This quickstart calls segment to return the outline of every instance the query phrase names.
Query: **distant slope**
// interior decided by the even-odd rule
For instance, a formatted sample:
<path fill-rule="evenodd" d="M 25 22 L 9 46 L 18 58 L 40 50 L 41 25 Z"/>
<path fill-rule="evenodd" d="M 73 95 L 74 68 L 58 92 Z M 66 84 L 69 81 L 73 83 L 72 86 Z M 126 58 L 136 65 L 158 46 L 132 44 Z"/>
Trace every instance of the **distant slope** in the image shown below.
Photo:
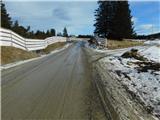
<path fill-rule="evenodd" d="M 156 34 L 151 34 L 146 37 L 155 38 L 160 38 L 160 33 L 154 33 Z"/>
<path fill-rule="evenodd" d="M 137 38 L 140 39 L 154 39 L 159 38 L 160 40 L 160 32 L 158 33 L 147 35 L 138 35 Z"/>

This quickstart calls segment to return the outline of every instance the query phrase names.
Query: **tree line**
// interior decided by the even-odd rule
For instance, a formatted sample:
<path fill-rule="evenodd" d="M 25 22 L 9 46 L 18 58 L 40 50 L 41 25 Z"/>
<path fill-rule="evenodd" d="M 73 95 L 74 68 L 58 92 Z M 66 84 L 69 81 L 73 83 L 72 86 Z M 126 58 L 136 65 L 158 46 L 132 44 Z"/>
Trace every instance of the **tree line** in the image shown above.
<path fill-rule="evenodd" d="M 10 16 L 7 12 L 6 7 L 5 9 L 5 4 L 1 2 L 1 27 L 9 29 L 24 37 L 28 38 L 39 39 L 44 39 L 48 37 L 55 36 L 56 36 L 56 30 L 53 28 L 46 31 L 47 32 L 38 30 L 36 32 L 30 29 L 32 28 L 30 26 L 26 27 L 25 27 L 21 25 L 20 26 L 18 21 L 17 19 L 14 23 L 12 20 Z M 65 27 L 63 31 L 63 34 L 59 33 L 57 33 L 57 36 L 61 36 L 68 37 L 68 35 L 66 27 Z"/>
<path fill-rule="evenodd" d="M 135 38 L 140 39 L 153 39 L 160 38 L 160 33 L 153 33 L 155 34 L 143 35 L 139 35 Z"/>
<path fill-rule="evenodd" d="M 99 36 L 104 37 L 110 38 L 113 39 L 120 39 L 120 40 L 124 38 L 132 38 L 136 36 L 136 34 L 134 30 L 132 21 L 131 20 L 132 16 L 131 15 L 131 10 L 130 12 L 128 1 L 98 1 L 98 5 L 99 5 L 98 9 L 95 10 L 95 21 L 96 21 L 94 25 L 95 26 L 95 30 L 94 33 Z"/>

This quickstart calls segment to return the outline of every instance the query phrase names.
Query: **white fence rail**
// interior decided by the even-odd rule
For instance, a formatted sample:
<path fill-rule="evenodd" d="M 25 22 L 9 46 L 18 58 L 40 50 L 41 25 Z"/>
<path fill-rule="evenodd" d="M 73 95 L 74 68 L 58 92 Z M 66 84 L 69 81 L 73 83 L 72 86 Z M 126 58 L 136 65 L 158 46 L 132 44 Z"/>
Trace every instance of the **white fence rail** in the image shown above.
<path fill-rule="evenodd" d="M 53 36 L 55 37 L 49 37 L 44 40 L 46 40 L 48 45 L 58 42 L 66 42 L 67 40 L 67 38 L 65 37 Z"/>
<path fill-rule="evenodd" d="M 64 37 L 60 37 L 56 36 L 52 37 L 49 37 L 43 40 L 41 39 L 42 40 L 38 39 L 30 39 L 24 38 L 10 30 L 2 28 L 0 28 L 0 46 L 11 46 L 25 50 L 30 51 L 45 49 L 48 45 L 58 42 L 66 42 L 66 38 Z"/>

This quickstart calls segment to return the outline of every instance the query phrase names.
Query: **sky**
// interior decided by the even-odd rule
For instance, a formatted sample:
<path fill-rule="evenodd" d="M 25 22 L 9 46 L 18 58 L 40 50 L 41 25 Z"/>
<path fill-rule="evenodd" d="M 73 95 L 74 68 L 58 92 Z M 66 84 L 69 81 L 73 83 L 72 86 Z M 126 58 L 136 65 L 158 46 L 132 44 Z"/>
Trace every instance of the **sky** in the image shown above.
<path fill-rule="evenodd" d="M 95 0 L 90 0 L 86 1 L 82 0 L 47 0 L 49 1 L 41 0 L 20 0 L 6 0 L 5 3 L 7 11 L 10 15 L 13 21 L 18 20 L 20 25 L 26 26 L 31 26 L 31 30 L 41 30 L 45 31 L 48 29 L 55 28 L 57 33 L 62 32 L 64 27 L 66 27 L 68 31 L 68 33 L 72 35 L 87 34 L 93 34 L 94 29 L 95 29 L 93 25 L 95 22 L 94 11 L 98 8 L 97 1 Z M 129 1 L 132 18 L 132 20 L 134 23 L 134 30 L 135 30 L 137 34 L 148 34 L 160 32 L 160 2 L 156 1 L 145 1 L 141 2 L 133 1 Z"/>

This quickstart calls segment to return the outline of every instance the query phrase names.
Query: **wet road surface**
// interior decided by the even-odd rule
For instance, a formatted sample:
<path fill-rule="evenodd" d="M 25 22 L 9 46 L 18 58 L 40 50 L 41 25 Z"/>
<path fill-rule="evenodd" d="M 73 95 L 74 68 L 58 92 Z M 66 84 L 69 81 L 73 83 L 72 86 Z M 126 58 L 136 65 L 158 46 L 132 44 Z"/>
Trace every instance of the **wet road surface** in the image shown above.
<path fill-rule="evenodd" d="M 105 120 L 105 114 L 95 87 L 92 81 L 91 71 L 90 66 L 87 62 L 86 57 L 83 46 L 83 42 L 79 42 L 79 43 L 72 45 L 68 48 L 62 51 L 40 59 L 9 69 L 2 71 L 2 83 L 1 81 L 2 87 L 1 86 L 2 94 L 1 105 L 2 107 L 2 120 Z"/>

